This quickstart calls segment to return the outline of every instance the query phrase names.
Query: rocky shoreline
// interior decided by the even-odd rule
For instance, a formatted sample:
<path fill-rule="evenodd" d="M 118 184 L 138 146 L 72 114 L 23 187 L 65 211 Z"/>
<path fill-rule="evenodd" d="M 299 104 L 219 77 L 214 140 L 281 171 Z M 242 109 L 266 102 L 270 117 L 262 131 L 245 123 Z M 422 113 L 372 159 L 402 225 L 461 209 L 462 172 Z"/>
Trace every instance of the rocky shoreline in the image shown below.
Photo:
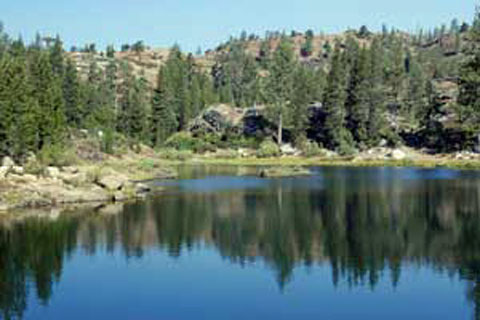
<path fill-rule="evenodd" d="M 135 168 L 130 161 L 122 160 L 93 165 L 89 164 L 76 166 L 56 167 L 50 166 L 44 168 L 36 174 L 30 173 L 22 166 L 16 165 L 9 157 L 4 158 L 0 167 L 0 212 L 7 212 L 14 209 L 29 208 L 49 207 L 87 203 L 110 203 L 121 202 L 142 197 L 151 192 L 160 190 L 146 183 L 147 178 L 169 179 L 176 177 L 176 172 L 170 168 L 148 168 L 143 169 Z"/>
<path fill-rule="evenodd" d="M 375 148 L 348 158 L 325 152 L 322 156 L 308 157 L 296 154 L 297 150 L 288 152 L 282 151 L 283 156 L 271 158 L 259 158 L 254 155 L 255 150 L 246 151 L 242 149 L 226 151 L 218 149 L 216 153 L 197 155 L 193 154 L 189 157 L 175 160 L 167 158 L 160 152 L 128 153 L 116 157 L 112 156 L 97 162 L 85 162 L 77 165 L 63 166 L 48 166 L 33 171 L 27 163 L 21 166 L 8 157 L 4 158 L 0 167 L 0 213 L 26 208 L 45 208 L 63 206 L 75 206 L 81 204 L 114 204 L 143 197 L 151 192 L 162 192 L 159 188 L 153 187 L 151 181 L 157 179 L 177 179 L 177 172 L 173 167 L 179 164 L 188 164 L 250 166 L 267 166 L 256 174 L 265 178 L 292 176 L 303 176 L 309 174 L 308 166 L 393 166 L 430 167 L 447 167 L 461 169 L 480 169 L 480 154 L 466 152 L 446 155 L 431 155 L 407 148 L 396 149 L 382 148 Z"/>

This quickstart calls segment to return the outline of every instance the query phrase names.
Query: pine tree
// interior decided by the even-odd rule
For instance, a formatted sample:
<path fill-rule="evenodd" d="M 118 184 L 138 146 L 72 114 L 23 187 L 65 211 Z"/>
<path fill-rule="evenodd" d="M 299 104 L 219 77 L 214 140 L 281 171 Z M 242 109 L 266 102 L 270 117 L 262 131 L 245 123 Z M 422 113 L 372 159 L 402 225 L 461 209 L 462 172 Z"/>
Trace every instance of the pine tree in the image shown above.
<path fill-rule="evenodd" d="M 108 45 L 106 49 L 106 56 L 109 58 L 114 58 L 115 54 L 115 49 L 113 45 Z"/>
<path fill-rule="evenodd" d="M 333 53 L 330 71 L 328 75 L 324 98 L 324 106 L 327 117 L 325 123 L 325 145 L 332 149 L 346 149 L 350 143 L 348 132 L 345 127 L 346 113 L 345 109 L 346 93 L 346 71 L 344 61 L 344 57 L 340 49 L 340 45 L 336 43 Z"/>
<path fill-rule="evenodd" d="M 392 45 L 390 63 L 390 72 L 389 76 L 390 80 L 390 86 L 392 90 L 392 97 L 395 102 L 399 103 L 400 94 L 402 91 L 402 86 L 404 78 L 405 70 L 405 58 L 404 54 L 403 47 L 401 40 L 398 36 L 395 36 Z"/>
<path fill-rule="evenodd" d="M 50 49 L 50 61 L 54 75 L 55 75 L 60 78 L 62 78 L 64 74 L 64 55 L 63 44 L 58 34 L 54 41 L 53 45 Z"/>
<path fill-rule="evenodd" d="M 480 36 L 480 10 L 477 10 L 473 24 L 469 32 L 469 37 L 472 44 L 471 55 L 461 66 L 460 70 L 459 87 L 459 96 L 458 100 L 459 106 L 459 112 L 466 125 L 478 128 L 480 119 Z"/>
<path fill-rule="evenodd" d="M 420 64 L 415 60 L 417 59 L 410 58 L 410 72 L 408 76 L 408 86 L 405 107 L 402 111 L 402 114 L 405 119 L 407 119 L 408 124 L 415 127 L 418 123 L 422 113 L 427 107 L 428 100 L 427 96 L 425 75 Z"/>
<path fill-rule="evenodd" d="M 120 85 L 119 92 L 120 95 L 117 113 L 117 124 L 116 122 L 117 131 L 126 135 L 130 135 L 130 123 L 131 119 L 129 117 L 130 111 L 133 107 L 132 97 L 133 97 L 134 78 L 131 67 L 127 62 L 122 62 L 120 70 L 123 81 Z"/>
<path fill-rule="evenodd" d="M 308 30 L 306 33 L 305 40 L 301 48 L 301 55 L 304 57 L 308 57 L 312 55 L 313 49 L 313 32 L 312 30 Z"/>
<path fill-rule="evenodd" d="M 65 102 L 65 112 L 67 124 L 70 126 L 76 127 L 78 128 L 82 126 L 84 121 L 83 117 L 84 111 L 82 110 L 80 92 L 80 86 L 77 71 L 75 66 L 73 62 L 68 58 L 65 68 L 65 74 L 63 80 L 63 94 Z"/>
<path fill-rule="evenodd" d="M 152 103 L 152 107 L 150 128 L 152 145 L 156 147 L 162 146 L 163 144 L 170 135 L 175 132 L 178 125 L 172 101 L 172 97 L 167 88 L 166 81 L 168 81 L 165 71 L 165 67 L 161 67 L 158 75 L 157 86 L 153 95 Z"/>
<path fill-rule="evenodd" d="M 274 53 L 273 52 L 271 63 L 269 64 L 268 91 L 270 105 L 275 118 L 278 130 L 277 141 L 280 145 L 283 141 L 282 135 L 285 116 L 287 115 L 291 100 L 293 87 L 293 76 L 297 63 L 294 54 L 291 42 L 286 37 L 282 37 L 278 46 Z"/>
<path fill-rule="evenodd" d="M 92 60 L 89 66 L 87 77 L 87 81 L 84 85 L 84 93 L 82 105 L 84 106 L 85 118 L 85 123 L 88 128 L 97 128 L 102 125 L 102 121 L 99 117 L 100 113 L 101 115 L 102 103 L 104 98 L 104 94 L 105 93 L 101 92 L 102 83 L 104 80 L 103 74 L 96 61 Z"/>
<path fill-rule="evenodd" d="M 312 103 L 321 101 L 324 77 L 316 71 L 306 66 L 300 66 L 296 68 L 293 77 L 293 88 L 291 100 L 291 106 L 288 111 L 286 124 L 290 126 L 295 142 L 300 142 L 305 136 L 309 123 L 308 108 Z"/>
<path fill-rule="evenodd" d="M 46 145 L 59 145 L 64 142 L 65 122 L 64 104 L 62 90 L 62 82 L 54 75 L 52 66 L 50 62 L 48 53 L 42 52 L 33 53 L 33 60 L 30 67 L 31 73 L 31 83 L 34 97 L 38 102 L 39 112 L 42 116 L 37 118 L 39 130 L 39 146 L 40 148 Z"/>
<path fill-rule="evenodd" d="M 0 154 L 7 155 L 11 155 L 13 152 L 13 146 L 15 137 L 14 135 L 16 111 L 16 107 L 18 96 L 18 92 L 15 87 L 18 86 L 18 77 L 16 73 L 17 70 L 15 60 L 8 55 L 4 55 L 0 63 L 0 140 Z"/>
<path fill-rule="evenodd" d="M 105 121 L 103 122 L 105 127 L 113 130 L 115 126 L 114 124 L 116 115 L 117 107 L 117 77 L 118 67 L 116 62 L 113 59 L 107 66 L 105 72 L 105 78 L 103 86 L 105 94 L 104 95 L 104 102 L 103 104 L 105 109 L 104 114 Z"/>
<path fill-rule="evenodd" d="M 372 43 L 368 62 L 369 74 L 369 82 L 368 86 L 369 90 L 369 106 L 367 130 L 368 138 L 367 145 L 371 147 L 378 145 L 381 138 L 382 132 L 385 128 L 384 118 L 385 110 L 385 103 L 384 99 L 385 95 L 384 78 L 384 67 L 383 63 L 384 59 L 382 46 L 378 39 L 374 39 Z"/>
<path fill-rule="evenodd" d="M 369 109 L 369 89 L 368 50 L 363 46 L 358 53 L 354 62 L 350 74 L 347 92 L 346 108 L 347 116 L 347 127 L 351 132 L 355 140 L 362 146 L 368 139 L 368 132 L 367 132 Z"/>
<path fill-rule="evenodd" d="M 134 86 L 132 96 L 132 103 L 127 111 L 127 116 L 129 119 L 129 126 L 127 134 L 137 142 L 145 141 L 148 136 L 147 115 L 149 110 L 149 106 L 146 92 L 147 88 L 146 80 L 142 77 L 134 80 Z"/>

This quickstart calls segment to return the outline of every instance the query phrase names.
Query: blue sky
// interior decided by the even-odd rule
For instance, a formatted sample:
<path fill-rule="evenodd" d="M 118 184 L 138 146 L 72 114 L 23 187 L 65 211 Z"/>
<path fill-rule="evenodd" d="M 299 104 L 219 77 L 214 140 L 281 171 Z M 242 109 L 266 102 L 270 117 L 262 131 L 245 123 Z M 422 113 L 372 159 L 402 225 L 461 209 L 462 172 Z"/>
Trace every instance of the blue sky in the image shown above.
<path fill-rule="evenodd" d="M 111 43 L 118 47 L 123 43 L 131 43 L 137 40 L 143 40 L 148 44 L 155 47 L 168 47 L 177 41 L 184 50 L 194 51 L 199 46 L 203 49 L 210 48 L 227 39 L 231 35 L 237 35 L 243 30 L 263 35 L 266 30 L 294 30 L 303 31 L 310 28 L 318 32 L 338 32 L 350 27 L 356 28 L 364 24 L 374 30 L 380 30 L 382 23 L 406 30 L 415 30 L 419 27 L 431 27 L 445 23 L 449 24 L 454 17 L 471 22 L 477 1 L 473 0 L 283 0 L 122 0 L 1 0 L 0 5 L 0 21 L 4 22 L 7 31 L 14 36 L 21 34 L 27 40 L 32 39 L 37 31 L 51 35 L 60 34 L 68 48 L 73 44 L 81 45 L 90 42 L 95 42 L 101 47 Z"/>

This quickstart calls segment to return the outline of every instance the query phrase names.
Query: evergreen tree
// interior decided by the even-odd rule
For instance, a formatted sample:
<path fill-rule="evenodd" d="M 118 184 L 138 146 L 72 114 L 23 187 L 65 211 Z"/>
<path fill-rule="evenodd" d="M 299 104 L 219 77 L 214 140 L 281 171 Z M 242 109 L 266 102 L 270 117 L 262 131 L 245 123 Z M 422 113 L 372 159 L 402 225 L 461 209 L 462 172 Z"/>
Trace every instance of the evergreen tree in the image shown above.
<path fill-rule="evenodd" d="M 308 112 L 308 108 L 312 103 L 321 101 L 324 80 L 324 74 L 305 66 L 299 66 L 294 70 L 293 81 L 293 87 L 291 101 L 291 106 L 288 111 L 286 124 L 291 127 L 291 129 L 295 142 L 300 142 L 305 135 L 309 124 Z"/>
<path fill-rule="evenodd" d="M 460 69 L 459 90 L 459 110 L 462 120 L 465 120 L 466 124 L 475 127 L 479 127 L 480 115 L 480 10 L 477 10 L 473 24 L 469 32 L 469 38 L 472 43 L 472 47 L 469 58 L 462 64 Z"/>
<path fill-rule="evenodd" d="M 55 75 L 60 78 L 62 78 L 64 74 L 64 55 L 63 44 L 58 34 L 53 43 L 53 46 L 50 47 L 50 61 L 54 75 Z"/>
<path fill-rule="evenodd" d="M 367 130 L 369 110 L 369 86 L 368 51 L 365 47 L 362 47 L 358 53 L 353 65 L 350 75 L 348 86 L 346 103 L 347 119 L 347 127 L 351 132 L 355 140 L 362 145 L 368 140 L 368 134 Z"/>
<path fill-rule="evenodd" d="M 131 134 L 130 129 L 131 127 L 130 120 L 131 122 L 130 115 L 133 112 L 130 110 L 134 108 L 132 98 L 133 98 L 134 84 L 135 79 L 130 65 L 126 62 L 122 62 L 120 70 L 121 72 L 122 83 L 120 85 L 119 92 L 120 96 L 117 114 L 117 121 L 116 126 L 118 131 L 123 134 L 128 136 Z"/>
<path fill-rule="evenodd" d="M 54 75 L 53 70 L 48 53 L 44 52 L 38 52 L 33 54 L 33 60 L 30 66 L 33 95 L 38 102 L 39 112 L 42 115 L 37 118 L 39 133 L 39 147 L 41 148 L 46 145 L 59 145 L 64 142 L 65 122 L 64 104 L 62 90 L 62 82 Z"/>
<path fill-rule="evenodd" d="M 102 105 L 104 94 L 101 90 L 101 86 L 104 79 L 102 71 L 95 60 L 92 60 L 89 66 L 87 77 L 87 81 L 84 85 L 84 90 L 83 103 L 85 115 L 84 115 L 87 128 L 97 128 L 102 125 L 102 120 L 98 117 L 101 113 L 102 109 Z"/>
<path fill-rule="evenodd" d="M 345 148 L 351 143 L 345 126 L 346 114 L 345 110 L 346 92 L 346 71 L 344 61 L 344 57 L 340 49 L 340 44 L 336 44 L 333 52 L 331 65 L 327 80 L 327 85 L 324 96 L 324 106 L 327 116 L 325 123 L 325 145 L 330 148 L 340 150 Z"/>
<path fill-rule="evenodd" d="M 153 146 L 157 147 L 161 146 L 172 133 L 174 133 L 178 125 L 171 93 L 168 89 L 166 82 L 168 79 L 165 71 L 165 67 L 161 67 L 158 75 L 157 86 L 153 95 L 152 103 L 151 124 L 150 122 L 151 141 Z"/>
<path fill-rule="evenodd" d="M 113 45 L 108 45 L 106 49 L 106 56 L 109 58 L 114 58 L 115 54 L 115 49 Z"/>
<path fill-rule="evenodd" d="M 410 61 L 410 72 L 408 76 L 408 84 L 407 95 L 406 99 L 405 106 L 402 113 L 403 116 L 411 126 L 416 126 L 421 118 L 421 115 L 427 107 L 428 101 L 425 75 L 420 64 L 416 60 L 411 58 Z"/>
<path fill-rule="evenodd" d="M 268 39 L 266 39 L 262 41 L 260 45 L 259 58 L 260 66 L 265 69 L 269 68 L 268 67 L 269 60 L 271 55 L 270 42 Z"/>
<path fill-rule="evenodd" d="M 83 116 L 84 112 L 81 105 L 80 86 L 77 71 L 75 66 L 73 62 L 68 58 L 65 68 L 65 73 L 63 81 L 63 94 L 65 102 L 65 112 L 67 124 L 74 127 L 81 127 L 84 121 Z"/>
<path fill-rule="evenodd" d="M 313 39 L 314 35 L 312 30 L 308 30 L 306 33 L 305 40 L 301 48 L 301 55 L 304 57 L 308 57 L 312 55 L 313 49 Z"/>
<path fill-rule="evenodd" d="M 405 67 L 405 59 L 402 42 L 399 37 L 395 36 L 392 45 L 390 63 L 390 72 L 389 76 L 390 80 L 390 86 L 392 89 L 392 97 L 395 102 L 399 102 L 400 95 L 402 91 L 402 86 L 404 81 Z"/>
<path fill-rule="evenodd" d="M 384 62 L 383 50 L 379 39 L 374 39 L 371 45 L 369 59 L 368 58 L 369 77 L 369 82 L 368 86 L 369 90 L 369 103 L 368 101 L 369 106 L 367 130 L 368 138 L 367 145 L 372 147 L 378 145 L 385 127 L 384 117 L 385 111 L 385 103 L 384 99 L 385 95 L 384 78 L 384 69 L 383 60 Z"/>
<path fill-rule="evenodd" d="M 146 80 L 142 77 L 134 80 L 134 85 L 133 92 L 131 97 L 132 101 L 131 107 L 127 111 L 127 116 L 129 119 L 129 127 L 127 131 L 127 135 L 132 138 L 133 138 L 135 142 L 144 142 L 148 136 L 147 115 L 149 111 L 149 105 L 147 97 L 147 85 Z"/>
<path fill-rule="evenodd" d="M 275 118 L 278 129 L 277 141 L 280 145 L 283 140 L 282 134 L 285 117 L 289 110 L 292 95 L 293 85 L 293 77 L 297 62 L 294 55 L 292 44 L 286 37 L 282 37 L 278 46 L 274 53 L 273 53 L 271 62 L 269 65 L 269 73 L 267 89 L 270 105 Z"/>

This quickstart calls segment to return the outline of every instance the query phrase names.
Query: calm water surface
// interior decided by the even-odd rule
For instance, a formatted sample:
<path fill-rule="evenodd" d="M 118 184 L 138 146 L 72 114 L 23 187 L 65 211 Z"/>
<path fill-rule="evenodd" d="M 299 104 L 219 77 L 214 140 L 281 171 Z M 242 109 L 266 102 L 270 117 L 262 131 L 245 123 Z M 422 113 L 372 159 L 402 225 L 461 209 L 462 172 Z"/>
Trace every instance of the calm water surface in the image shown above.
<path fill-rule="evenodd" d="M 64 214 L 13 220 L 0 219 L 0 318 L 9 319 L 305 319 L 480 319 L 480 173 L 438 169 L 432 170 L 405 168 L 314 168 L 315 175 L 310 177 L 263 180 L 249 175 L 248 169 L 220 167 L 186 167 L 182 169 L 183 181 L 155 182 L 166 187 L 165 195 L 133 203 Z"/>

